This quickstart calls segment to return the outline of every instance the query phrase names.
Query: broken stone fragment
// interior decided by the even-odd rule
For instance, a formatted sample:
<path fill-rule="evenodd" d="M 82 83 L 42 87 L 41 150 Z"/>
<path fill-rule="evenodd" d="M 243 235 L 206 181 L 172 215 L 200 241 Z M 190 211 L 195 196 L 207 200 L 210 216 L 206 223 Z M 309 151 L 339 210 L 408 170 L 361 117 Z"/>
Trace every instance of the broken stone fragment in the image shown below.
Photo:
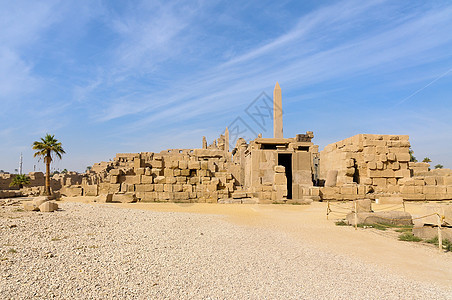
<path fill-rule="evenodd" d="M 46 201 L 39 206 L 39 210 L 42 212 L 52 212 L 56 210 L 58 210 L 58 204 L 56 202 L 50 201 Z"/>
<path fill-rule="evenodd" d="M 129 203 L 137 202 L 137 199 L 135 194 L 133 193 L 126 193 L 122 194 L 114 194 L 113 196 L 113 200 L 114 202 Z"/>
<path fill-rule="evenodd" d="M 26 201 L 28 202 L 23 202 L 23 209 L 26 211 L 39 211 L 38 205 L 37 207 L 32 201 Z"/>
<path fill-rule="evenodd" d="M 39 207 L 41 204 L 50 200 L 48 196 L 38 196 L 40 197 L 35 197 L 33 200 L 33 204 L 37 207 Z"/>

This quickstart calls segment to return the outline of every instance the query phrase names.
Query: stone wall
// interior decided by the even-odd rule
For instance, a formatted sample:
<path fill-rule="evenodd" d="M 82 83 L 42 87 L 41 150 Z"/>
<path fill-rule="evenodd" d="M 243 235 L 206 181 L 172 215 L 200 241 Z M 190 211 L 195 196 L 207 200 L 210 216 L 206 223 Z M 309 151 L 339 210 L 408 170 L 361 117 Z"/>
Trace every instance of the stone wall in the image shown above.
<path fill-rule="evenodd" d="M 441 200 L 452 199 L 452 170 L 448 169 L 436 170 L 430 170 L 429 163 L 418 163 L 410 162 L 410 144 L 408 135 L 382 135 L 360 134 L 329 145 L 320 153 L 320 173 L 321 179 L 326 179 L 328 171 L 338 170 L 336 187 L 321 187 L 320 192 L 321 199 L 351 200 L 363 198 L 376 199 L 382 197 L 398 197 L 407 200 Z"/>

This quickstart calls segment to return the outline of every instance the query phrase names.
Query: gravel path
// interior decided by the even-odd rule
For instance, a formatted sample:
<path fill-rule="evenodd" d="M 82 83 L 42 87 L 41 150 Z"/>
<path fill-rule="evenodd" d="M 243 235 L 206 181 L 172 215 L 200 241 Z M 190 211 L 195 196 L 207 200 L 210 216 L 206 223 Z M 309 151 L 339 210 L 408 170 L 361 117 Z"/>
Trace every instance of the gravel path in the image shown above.
<path fill-rule="evenodd" d="M 339 256 L 314 247 L 309 241 L 297 241 L 270 228 L 249 227 L 228 223 L 222 216 L 182 213 L 156 212 L 77 203 L 60 203 L 62 210 L 54 213 L 24 212 L 15 212 L 16 207 L 0 207 L 0 299 L 58 298 L 63 299 L 142 299 L 158 298 L 185 299 L 229 299 L 233 298 L 302 299 L 452 299 L 452 291 L 415 281 L 404 279 L 381 269 L 361 263 L 346 255 Z"/>

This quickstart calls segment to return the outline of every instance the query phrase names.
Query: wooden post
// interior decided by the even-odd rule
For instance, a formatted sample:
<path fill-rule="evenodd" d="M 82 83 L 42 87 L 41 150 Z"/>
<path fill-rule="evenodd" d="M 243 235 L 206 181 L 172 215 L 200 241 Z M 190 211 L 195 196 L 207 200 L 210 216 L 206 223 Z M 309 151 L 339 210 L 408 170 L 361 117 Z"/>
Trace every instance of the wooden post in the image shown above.
<path fill-rule="evenodd" d="M 330 204 L 328 199 L 327 202 L 327 217 L 326 215 L 327 221 L 329 216 L 330 210 Z"/>
<path fill-rule="evenodd" d="M 437 213 L 438 221 L 438 241 L 439 251 L 441 252 L 443 251 L 442 244 L 442 238 L 441 227 L 442 219 L 440 215 L 438 214 Z"/>
<path fill-rule="evenodd" d="M 358 220 L 357 213 L 357 203 L 355 199 L 354 201 L 354 216 L 355 226 L 355 230 L 357 230 L 357 224 Z"/>

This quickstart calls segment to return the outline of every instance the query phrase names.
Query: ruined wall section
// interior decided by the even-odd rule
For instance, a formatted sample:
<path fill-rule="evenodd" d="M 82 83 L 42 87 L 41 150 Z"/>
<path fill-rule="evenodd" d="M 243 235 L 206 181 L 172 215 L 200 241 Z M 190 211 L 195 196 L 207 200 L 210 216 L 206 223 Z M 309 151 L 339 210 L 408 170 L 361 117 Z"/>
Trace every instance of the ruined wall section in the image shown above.
<path fill-rule="evenodd" d="M 216 149 L 171 149 L 155 153 L 149 152 L 122 154 L 117 154 L 113 161 L 98 168 L 92 168 L 90 173 L 86 174 L 81 185 L 77 186 L 64 187 L 60 193 L 67 196 L 75 196 L 80 195 L 93 196 L 107 194 L 133 193 L 139 201 L 150 202 L 216 202 L 220 199 L 230 198 L 236 189 L 236 181 L 229 169 L 237 166 L 225 157 L 225 150 Z"/>
<path fill-rule="evenodd" d="M 320 153 L 320 177 L 325 180 L 329 170 L 338 170 L 337 181 L 337 186 L 341 186 L 355 183 L 374 187 L 375 191 L 386 190 L 392 186 L 396 186 L 399 179 L 410 177 L 410 172 L 408 168 L 408 163 L 410 159 L 409 149 L 410 145 L 407 135 L 384 135 L 360 134 L 329 145 Z"/>

